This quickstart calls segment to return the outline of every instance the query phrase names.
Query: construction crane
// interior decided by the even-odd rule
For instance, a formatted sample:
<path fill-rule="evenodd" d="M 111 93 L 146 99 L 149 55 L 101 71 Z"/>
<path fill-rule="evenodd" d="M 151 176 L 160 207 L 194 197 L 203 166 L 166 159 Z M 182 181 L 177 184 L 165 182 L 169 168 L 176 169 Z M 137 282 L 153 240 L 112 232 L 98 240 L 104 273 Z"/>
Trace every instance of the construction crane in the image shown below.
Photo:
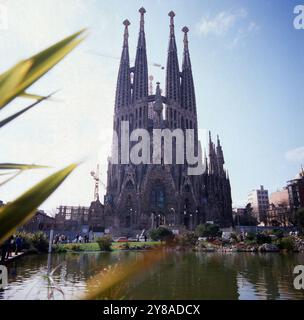
<path fill-rule="evenodd" d="M 99 185 L 100 181 L 99 170 L 99 164 L 97 164 L 97 168 L 96 171 L 91 171 L 91 173 L 90 173 L 93 178 L 95 182 L 94 195 L 94 200 L 97 201 L 99 200 Z"/>
<path fill-rule="evenodd" d="M 94 195 L 94 199 L 95 201 L 99 200 L 99 189 L 100 183 L 104 189 L 106 189 L 106 185 L 101 181 L 101 174 L 99 168 L 99 164 L 97 164 L 97 166 L 96 171 L 91 171 L 90 173 L 93 178 L 95 182 Z"/>
<path fill-rule="evenodd" d="M 107 58 L 118 60 L 120 60 L 120 58 L 116 56 L 108 55 L 94 52 L 90 51 L 88 52 L 91 54 L 92 54 Z M 165 67 L 162 65 L 158 63 L 152 62 L 148 62 L 148 65 L 151 66 L 159 68 L 162 70 L 165 70 Z M 133 59 L 130 60 L 134 63 L 136 61 Z"/>

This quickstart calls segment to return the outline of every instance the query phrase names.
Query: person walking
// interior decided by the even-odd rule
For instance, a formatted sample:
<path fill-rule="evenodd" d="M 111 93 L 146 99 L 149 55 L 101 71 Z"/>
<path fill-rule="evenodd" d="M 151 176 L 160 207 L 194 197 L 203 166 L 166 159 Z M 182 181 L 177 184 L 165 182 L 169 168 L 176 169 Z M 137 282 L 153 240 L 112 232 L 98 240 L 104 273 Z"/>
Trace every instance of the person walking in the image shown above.
<path fill-rule="evenodd" d="M 8 239 L 3 243 L 2 250 L 1 258 L 1 262 L 5 262 L 9 246 L 10 242 L 10 238 Z"/>
<path fill-rule="evenodd" d="M 22 247 L 22 240 L 20 236 L 17 236 L 15 242 L 15 255 L 19 255 L 17 254 L 21 251 Z"/>
<path fill-rule="evenodd" d="M 14 244 L 14 236 L 11 236 L 8 240 L 8 244 L 6 253 L 5 260 L 6 260 L 10 259 L 8 258 L 12 256 L 12 252 Z"/>

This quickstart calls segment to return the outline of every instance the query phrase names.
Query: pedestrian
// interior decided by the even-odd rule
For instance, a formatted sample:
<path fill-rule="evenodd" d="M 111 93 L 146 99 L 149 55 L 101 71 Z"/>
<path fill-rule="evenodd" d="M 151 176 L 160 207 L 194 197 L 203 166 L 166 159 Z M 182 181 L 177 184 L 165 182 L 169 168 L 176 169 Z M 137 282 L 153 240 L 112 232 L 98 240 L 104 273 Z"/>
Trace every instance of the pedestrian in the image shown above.
<path fill-rule="evenodd" d="M 10 242 L 10 238 L 8 239 L 3 243 L 1 257 L 1 262 L 5 262 L 8 249 Z"/>
<path fill-rule="evenodd" d="M 147 235 L 145 233 L 144 238 L 145 242 L 147 242 Z"/>
<path fill-rule="evenodd" d="M 15 242 L 15 255 L 19 255 L 17 254 L 21 251 L 22 247 L 22 240 L 20 236 L 17 236 Z"/>
<path fill-rule="evenodd" d="M 8 240 L 8 245 L 5 259 L 7 260 L 8 258 L 12 256 L 12 252 L 14 244 L 14 236 L 11 236 Z"/>

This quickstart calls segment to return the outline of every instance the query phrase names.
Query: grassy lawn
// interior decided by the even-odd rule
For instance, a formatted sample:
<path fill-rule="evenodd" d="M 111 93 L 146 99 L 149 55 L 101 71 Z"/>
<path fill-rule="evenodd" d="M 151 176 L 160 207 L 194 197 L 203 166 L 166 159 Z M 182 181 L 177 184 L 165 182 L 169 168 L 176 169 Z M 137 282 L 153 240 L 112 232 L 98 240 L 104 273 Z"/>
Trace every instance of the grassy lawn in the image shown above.
<path fill-rule="evenodd" d="M 58 248 L 58 252 L 63 251 L 92 251 L 92 252 L 96 251 L 100 251 L 99 245 L 96 243 L 71 243 L 67 244 L 60 244 L 53 247 Z M 141 247 L 145 245 L 153 246 L 161 244 L 159 243 L 161 242 L 156 242 L 150 241 L 152 242 L 128 242 L 129 247 Z M 112 249 L 115 250 L 121 250 L 121 247 L 126 243 L 120 242 L 113 242 L 112 245 Z"/>

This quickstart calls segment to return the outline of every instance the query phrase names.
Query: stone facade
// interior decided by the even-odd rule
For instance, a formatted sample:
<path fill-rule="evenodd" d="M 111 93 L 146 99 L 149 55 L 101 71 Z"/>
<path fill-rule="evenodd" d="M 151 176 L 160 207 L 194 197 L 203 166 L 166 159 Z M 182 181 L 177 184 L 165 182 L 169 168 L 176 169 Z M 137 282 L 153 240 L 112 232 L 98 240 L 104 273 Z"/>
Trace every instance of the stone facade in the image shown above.
<path fill-rule="evenodd" d="M 76 206 L 60 206 L 55 216 L 55 229 L 62 231 L 72 231 L 81 233 L 85 228 L 89 231 L 98 232 L 104 231 L 105 222 L 104 219 L 104 207 L 102 203 L 97 199 L 91 203 L 90 207 Z"/>
<path fill-rule="evenodd" d="M 48 231 L 55 227 L 55 218 L 48 215 L 42 210 L 37 210 L 36 214 L 25 224 L 17 230 L 21 231 L 33 233 L 39 231 Z"/>
<path fill-rule="evenodd" d="M 187 164 L 165 164 L 162 158 L 161 164 L 114 164 L 109 157 L 107 177 L 107 190 L 105 198 L 105 228 L 112 227 L 113 233 L 130 234 L 164 225 L 172 228 L 193 229 L 200 223 L 212 221 L 224 227 L 232 226 L 232 203 L 229 177 L 224 167 L 224 158 L 221 144 L 218 137 L 216 146 L 213 142 L 209 133 L 209 155 L 205 157 L 203 174 L 190 176 L 187 172 Z M 140 8 L 140 28 L 134 68 L 130 66 L 128 39 L 130 21 L 124 20 L 124 29 L 123 46 L 117 82 L 113 128 L 120 137 L 122 121 L 129 121 L 129 131 L 139 128 L 143 128 L 151 132 L 156 128 L 173 130 L 178 128 L 182 130 L 193 129 L 194 133 L 194 148 L 197 153 L 199 148 L 196 98 L 189 51 L 188 38 L 189 29 L 185 26 L 182 30 L 184 34 L 184 47 L 182 69 L 180 71 L 175 37 L 174 12 L 169 12 L 170 22 L 169 43 L 166 72 L 166 93 L 162 95 L 159 82 L 154 95 L 149 88 L 148 68 L 144 22 L 145 8 Z M 118 150 L 121 150 L 122 141 L 118 138 Z M 153 109 L 151 113 L 151 104 Z"/>

